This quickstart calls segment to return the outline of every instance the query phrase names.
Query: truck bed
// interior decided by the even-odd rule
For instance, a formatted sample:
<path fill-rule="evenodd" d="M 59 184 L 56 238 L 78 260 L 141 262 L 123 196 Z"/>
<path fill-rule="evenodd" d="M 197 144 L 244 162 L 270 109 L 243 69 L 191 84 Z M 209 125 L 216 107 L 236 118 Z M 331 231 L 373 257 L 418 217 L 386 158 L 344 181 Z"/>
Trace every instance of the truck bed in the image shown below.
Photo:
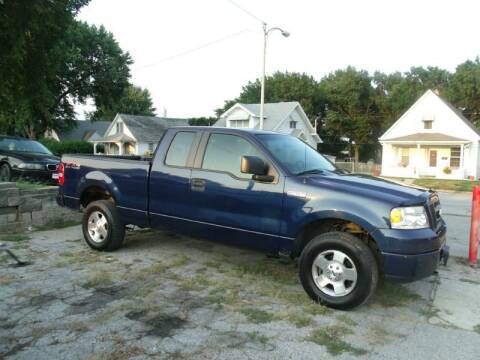
<path fill-rule="evenodd" d="M 150 159 L 138 157 L 132 158 L 95 155 L 71 155 L 67 154 L 62 156 L 62 161 L 65 165 L 65 178 L 67 179 L 62 189 L 66 205 L 72 205 L 77 208 L 82 205 L 83 200 L 79 196 L 88 188 L 94 190 L 96 185 L 102 188 L 106 187 L 114 199 L 119 212 L 122 217 L 132 219 L 132 217 L 138 220 L 140 224 L 148 225 L 148 218 L 147 214 L 148 206 L 148 177 L 151 164 Z"/>

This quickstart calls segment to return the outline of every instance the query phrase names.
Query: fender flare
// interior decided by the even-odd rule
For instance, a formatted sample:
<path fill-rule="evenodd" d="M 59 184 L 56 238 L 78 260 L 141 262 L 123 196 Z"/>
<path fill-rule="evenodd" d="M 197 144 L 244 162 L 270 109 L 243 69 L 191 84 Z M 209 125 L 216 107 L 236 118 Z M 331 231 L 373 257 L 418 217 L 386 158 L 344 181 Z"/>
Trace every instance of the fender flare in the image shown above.
<path fill-rule="evenodd" d="M 106 192 L 113 198 L 117 203 L 121 195 L 118 189 L 115 185 L 113 181 L 109 176 L 104 173 L 100 171 L 91 171 L 83 176 L 78 183 L 76 192 L 79 196 L 79 200 L 80 202 L 85 192 L 90 188 L 95 187 L 103 189 Z"/>
<path fill-rule="evenodd" d="M 366 230 L 379 247 L 381 245 L 377 242 L 384 240 L 383 238 L 379 236 L 377 231 L 378 227 L 369 222 L 365 218 L 347 211 L 323 210 L 309 214 L 305 219 L 301 226 L 301 229 L 295 238 L 291 253 L 292 258 L 293 257 L 299 256 L 303 245 L 306 243 L 304 237 L 306 228 L 313 223 L 320 220 L 342 220 L 354 223 Z"/>

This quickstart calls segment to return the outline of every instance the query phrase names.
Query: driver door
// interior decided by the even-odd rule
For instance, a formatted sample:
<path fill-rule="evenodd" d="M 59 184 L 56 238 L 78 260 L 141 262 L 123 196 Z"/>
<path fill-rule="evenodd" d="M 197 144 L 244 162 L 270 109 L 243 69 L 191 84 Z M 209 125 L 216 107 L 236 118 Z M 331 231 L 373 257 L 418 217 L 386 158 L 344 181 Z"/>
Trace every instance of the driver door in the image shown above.
<path fill-rule="evenodd" d="M 283 194 L 284 180 L 270 163 L 270 174 L 274 174 L 275 180 L 271 182 L 252 181 L 252 174 L 241 173 L 240 168 L 242 156 L 259 156 L 268 162 L 267 158 L 256 145 L 244 136 L 219 133 L 210 133 L 204 149 L 203 158 L 198 163 L 198 167 L 192 169 L 191 190 L 192 207 L 197 211 L 196 220 L 203 222 L 205 227 L 215 231 L 217 239 L 229 242 L 236 239 L 251 239 L 254 247 L 271 248 L 266 239 L 272 240 L 277 237 L 280 231 L 283 209 Z"/>

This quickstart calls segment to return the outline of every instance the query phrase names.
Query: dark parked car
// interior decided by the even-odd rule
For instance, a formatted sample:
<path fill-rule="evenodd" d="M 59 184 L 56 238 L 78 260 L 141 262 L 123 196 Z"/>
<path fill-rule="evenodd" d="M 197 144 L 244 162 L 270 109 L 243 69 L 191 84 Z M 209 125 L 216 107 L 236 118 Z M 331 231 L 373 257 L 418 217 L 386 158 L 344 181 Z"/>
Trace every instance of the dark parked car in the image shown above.
<path fill-rule="evenodd" d="M 9 181 L 14 178 L 18 177 L 51 182 L 60 160 L 60 158 L 53 155 L 47 148 L 37 141 L 19 137 L 5 136 L 0 136 L 0 181 Z"/>
<path fill-rule="evenodd" d="M 377 178 L 355 174 L 345 174 L 312 148 L 295 137 L 270 132 L 227 128 L 195 127 L 169 128 L 159 143 L 153 159 L 143 160 L 114 159 L 100 156 L 64 155 L 58 171 L 59 191 L 57 200 L 60 205 L 84 210 L 83 231 L 87 244 L 94 249 L 111 251 L 121 246 L 125 236 L 125 225 L 132 224 L 142 227 L 163 228 L 237 245 L 251 247 L 299 260 L 299 273 L 302 284 L 311 298 L 336 308 L 349 308 L 365 302 L 375 290 L 380 275 L 403 281 L 410 281 L 432 275 L 442 258 L 445 263 L 448 256 L 446 241 L 446 226 L 440 214 L 440 203 L 437 193 L 400 185 Z"/>

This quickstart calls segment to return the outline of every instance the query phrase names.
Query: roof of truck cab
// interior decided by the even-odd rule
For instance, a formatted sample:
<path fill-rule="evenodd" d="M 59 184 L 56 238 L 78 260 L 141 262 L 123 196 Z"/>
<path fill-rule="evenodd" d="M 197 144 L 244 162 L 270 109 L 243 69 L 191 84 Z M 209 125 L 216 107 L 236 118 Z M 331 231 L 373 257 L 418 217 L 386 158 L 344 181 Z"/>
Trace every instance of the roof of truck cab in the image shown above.
<path fill-rule="evenodd" d="M 218 130 L 221 132 L 241 133 L 260 134 L 265 134 L 286 135 L 280 133 L 271 131 L 255 129 L 247 128 L 230 128 L 210 126 L 177 126 L 171 128 L 176 129 L 194 130 L 213 131 Z"/>

